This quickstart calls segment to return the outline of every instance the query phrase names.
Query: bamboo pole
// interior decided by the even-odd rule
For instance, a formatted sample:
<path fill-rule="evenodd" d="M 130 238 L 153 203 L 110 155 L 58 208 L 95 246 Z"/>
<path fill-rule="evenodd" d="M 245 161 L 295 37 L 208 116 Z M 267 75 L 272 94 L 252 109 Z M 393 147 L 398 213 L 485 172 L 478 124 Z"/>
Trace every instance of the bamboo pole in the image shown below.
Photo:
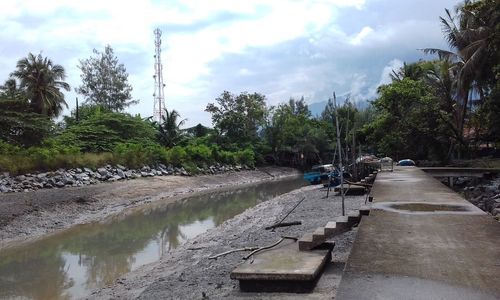
<path fill-rule="evenodd" d="M 340 134 L 338 118 L 338 109 L 336 103 L 336 96 L 334 91 L 333 95 L 334 99 L 334 107 L 336 118 L 335 117 L 336 121 L 337 141 L 337 147 L 339 151 L 339 161 L 340 183 L 342 202 L 342 215 L 345 216 L 345 198 L 343 184 L 343 175 L 342 158 L 341 149 Z"/>

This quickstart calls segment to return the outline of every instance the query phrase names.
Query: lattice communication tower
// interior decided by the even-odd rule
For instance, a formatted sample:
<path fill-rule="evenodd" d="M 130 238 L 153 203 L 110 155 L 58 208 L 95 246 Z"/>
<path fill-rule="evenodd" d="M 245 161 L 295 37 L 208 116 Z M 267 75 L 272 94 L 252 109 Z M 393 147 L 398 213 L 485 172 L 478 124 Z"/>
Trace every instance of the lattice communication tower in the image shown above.
<path fill-rule="evenodd" d="M 162 118 L 165 113 L 165 108 L 166 108 L 165 104 L 164 91 L 165 84 L 163 83 L 163 79 L 162 68 L 163 70 L 161 59 L 161 30 L 158 28 L 154 30 L 155 40 L 155 75 L 153 75 L 155 82 L 155 90 L 153 95 L 154 97 L 154 107 L 153 111 L 154 115 L 154 119 L 159 122 L 161 122 Z"/>

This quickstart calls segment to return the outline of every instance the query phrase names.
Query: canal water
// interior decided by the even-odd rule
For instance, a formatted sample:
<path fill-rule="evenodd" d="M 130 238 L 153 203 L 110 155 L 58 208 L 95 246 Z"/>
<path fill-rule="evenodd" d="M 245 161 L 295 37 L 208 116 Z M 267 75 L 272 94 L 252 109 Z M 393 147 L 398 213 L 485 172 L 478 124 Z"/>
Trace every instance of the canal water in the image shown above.
<path fill-rule="evenodd" d="M 63 299 L 69 299 L 86 295 L 92 290 L 109 284 L 124 274 L 146 264 L 157 261 L 164 254 L 199 234 L 222 223 L 247 209 L 272 198 L 303 186 L 305 182 L 300 178 L 294 178 L 267 182 L 232 190 L 219 191 L 190 197 L 174 203 L 146 205 L 129 214 L 112 217 L 100 222 L 76 226 L 70 229 L 29 244 L 0 251 L 0 298 Z"/>

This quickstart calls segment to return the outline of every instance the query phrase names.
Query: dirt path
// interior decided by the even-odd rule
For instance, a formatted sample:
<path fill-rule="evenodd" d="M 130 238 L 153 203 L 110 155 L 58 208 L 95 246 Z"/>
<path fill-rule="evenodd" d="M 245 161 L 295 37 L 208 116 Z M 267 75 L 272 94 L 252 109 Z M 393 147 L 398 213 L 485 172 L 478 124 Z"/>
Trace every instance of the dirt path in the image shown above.
<path fill-rule="evenodd" d="M 157 177 L 140 179 L 73 188 L 39 190 L 35 192 L 0 194 L 0 249 L 16 245 L 80 224 L 101 220 L 108 216 L 122 212 L 127 209 L 158 200 L 167 201 L 175 201 L 194 193 L 249 183 L 269 180 L 280 177 L 297 175 L 298 171 L 288 168 L 278 168 L 274 167 L 251 171 L 233 172 L 219 175 L 190 177 L 172 176 Z"/>
<path fill-rule="evenodd" d="M 200 235 L 167 254 L 158 262 L 146 265 L 116 281 L 113 285 L 92 293 L 90 299 L 219 299 L 330 299 L 334 298 L 341 276 L 343 268 L 351 248 L 357 229 L 352 230 L 335 238 L 336 245 L 333 254 L 332 262 L 328 264 L 324 273 L 313 292 L 309 294 L 266 293 L 240 293 L 238 282 L 229 278 L 230 272 L 241 262 L 245 253 L 241 252 L 231 254 L 216 260 L 208 260 L 209 256 L 233 249 L 251 246 L 260 246 L 269 244 L 279 239 L 280 235 L 298 236 L 322 226 L 341 214 L 341 203 L 339 197 L 325 198 L 326 191 L 317 186 L 307 186 L 262 203 L 225 222 L 220 226 Z M 279 219 L 305 195 L 306 199 L 293 213 L 288 216 L 287 221 L 302 221 L 302 225 L 276 229 L 274 233 L 263 228 Z M 364 196 L 348 196 L 346 200 L 347 212 L 356 210 L 364 204 Z"/>

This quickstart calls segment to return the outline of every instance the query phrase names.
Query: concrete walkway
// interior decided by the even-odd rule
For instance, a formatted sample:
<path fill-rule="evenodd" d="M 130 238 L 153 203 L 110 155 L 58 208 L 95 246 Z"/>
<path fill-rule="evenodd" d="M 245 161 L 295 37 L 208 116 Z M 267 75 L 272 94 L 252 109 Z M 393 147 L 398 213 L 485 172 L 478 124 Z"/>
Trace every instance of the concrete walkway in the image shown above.
<path fill-rule="evenodd" d="M 432 177 L 415 167 L 400 167 L 391 172 L 383 172 L 378 174 L 371 194 L 374 198 L 370 215 L 362 219 L 356 239 L 342 278 L 336 299 L 500 299 L 500 223 L 468 202 Z"/>

